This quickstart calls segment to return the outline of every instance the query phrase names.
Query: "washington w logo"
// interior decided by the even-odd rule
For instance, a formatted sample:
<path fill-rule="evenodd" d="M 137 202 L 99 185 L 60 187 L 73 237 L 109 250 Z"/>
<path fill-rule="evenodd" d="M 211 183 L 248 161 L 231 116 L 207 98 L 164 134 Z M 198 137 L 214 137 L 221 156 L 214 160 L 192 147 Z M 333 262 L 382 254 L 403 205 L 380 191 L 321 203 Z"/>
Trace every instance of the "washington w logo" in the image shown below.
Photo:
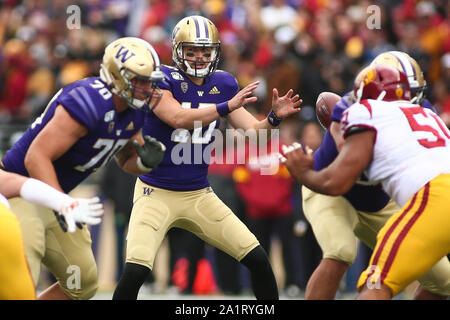
<path fill-rule="evenodd" d="M 133 56 L 136 54 L 132 52 L 131 53 L 131 54 L 127 56 L 129 50 L 123 46 L 122 45 L 117 53 L 115 58 L 118 59 L 120 58 L 122 63 L 124 63 Z"/>
<path fill-rule="evenodd" d="M 153 188 L 145 187 L 143 189 L 143 194 L 148 196 L 152 193 L 154 189 Z"/>

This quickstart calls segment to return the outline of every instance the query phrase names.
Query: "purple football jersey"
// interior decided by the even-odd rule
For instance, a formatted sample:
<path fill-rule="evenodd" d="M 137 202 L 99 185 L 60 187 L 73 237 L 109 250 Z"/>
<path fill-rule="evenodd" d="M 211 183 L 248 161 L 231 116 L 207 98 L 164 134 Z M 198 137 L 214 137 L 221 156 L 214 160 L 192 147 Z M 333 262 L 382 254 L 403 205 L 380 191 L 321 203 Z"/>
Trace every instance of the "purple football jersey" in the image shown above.
<path fill-rule="evenodd" d="M 192 130 L 178 129 L 173 128 L 161 120 L 154 114 L 145 117 L 143 135 L 149 135 L 164 143 L 167 149 L 163 160 L 156 169 L 147 174 L 139 176 L 141 180 L 150 185 L 161 188 L 177 191 L 197 190 L 210 186 L 207 177 L 208 169 L 215 129 L 219 127 L 219 120 L 215 121 L 210 124 L 204 124 Z M 183 108 L 199 108 L 215 106 L 220 103 L 230 100 L 239 90 L 236 79 L 230 74 L 219 70 L 205 79 L 204 85 L 199 86 L 190 81 L 185 74 L 175 67 L 161 66 L 165 76 L 165 81 L 159 84 L 161 89 L 170 90 L 176 100 L 180 102 Z"/>
<path fill-rule="evenodd" d="M 357 210 L 368 212 L 376 212 L 384 208 L 391 198 L 378 186 L 366 185 L 362 185 L 357 183 L 345 194 L 343 195 L 353 206 Z M 314 153 L 314 170 L 318 171 L 326 167 L 333 162 L 338 155 L 338 151 L 336 147 L 335 142 L 330 133 L 329 130 L 327 130 L 321 145 Z"/>
<path fill-rule="evenodd" d="M 103 82 L 97 77 L 91 77 L 73 83 L 60 90 L 49 103 L 42 115 L 35 120 L 17 143 L 8 151 L 2 161 L 7 171 L 15 172 L 22 175 L 29 176 L 24 164 L 24 158 L 33 140 L 51 119 L 58 105 L 62 105 L 73 118 L 88 129 L 88 133 L 80 139 L 64 154 L 58 159 L 53 162 L 59 182 L 64 192 L 69 192 L 79 184 L 93 172 L 108 162 L 129 140 L 143 126 L 144 112 L 129 108 L 119 114 L 115 110 L 111 93 Z"/>

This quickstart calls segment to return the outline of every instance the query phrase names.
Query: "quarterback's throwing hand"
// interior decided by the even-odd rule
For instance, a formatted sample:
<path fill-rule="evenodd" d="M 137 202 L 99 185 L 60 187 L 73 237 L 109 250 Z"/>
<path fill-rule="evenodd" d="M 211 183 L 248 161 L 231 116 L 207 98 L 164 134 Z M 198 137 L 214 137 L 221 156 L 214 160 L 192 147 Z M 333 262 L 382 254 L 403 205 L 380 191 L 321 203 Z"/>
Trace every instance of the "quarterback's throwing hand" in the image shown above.
<path fill-rule="evenodd" d="M 301 110 L 300 106 L 303 101 L 298 94 L 293 96 L 293 91 L 291 88 L 284 96 L 280 97 L 278 94 L 278 90 L 275 88 L 273 89 L 272 104 L 272 108 L 275 113 L 277 117 L 282 119 L 300 111 Z"/>
<path fill-rule="evenodd" d="M 148 172 L 157 167 L 163 159 L 166 148 L 164 144 L 156 139 L 148 135 L 144 135 L 144 145 L 142 146 L 135 140 L 133 144 L 136 149 L 138 156 L 138 165 L 141 170 L 145 172 Z"/>
<path fill-rule="evenodd" d="M 103 205 L 98 197 L 88 199 L 72 198 L 64 204 L 59 212 L 60 217 L 63 217 L 67 225 L 67 230 L 70 232 L 75 232 L 77 223 L 85 223 L 91 225 L 95 225 L 101 223 L 101 216 L 103 215 L 104 211 Z"/>

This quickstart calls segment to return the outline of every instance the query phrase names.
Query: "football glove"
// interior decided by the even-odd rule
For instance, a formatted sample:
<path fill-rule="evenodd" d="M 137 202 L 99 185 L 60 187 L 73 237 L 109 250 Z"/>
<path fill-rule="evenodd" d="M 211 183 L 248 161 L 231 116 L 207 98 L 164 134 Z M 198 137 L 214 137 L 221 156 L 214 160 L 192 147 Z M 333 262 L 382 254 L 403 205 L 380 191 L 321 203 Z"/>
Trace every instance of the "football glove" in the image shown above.
<path fill-rule="evenodd" d="M 140 169 L 145 172 L 148 172 L 157 167 L 163 159 L 166 148 L 164 144 L 156 139 L 148 135 L 144 135 L 144 145 L 142 146 L 134 139 L 133 144 L 136 149 L 138 156 L 137 164 Z"/>
<path fill-rule="evenodd" d="M 340 101 L 338 101 L 336 105 L 334 107 L 332 113 L 331 120 L 336 122 L 340 122 L 341 117 L 344 111 L 347 109 L 356 102 L 357 102 L 357 100 L 352 90 L 343 96 Z"/>
<path fill-rule="evenodd" d="M 76 231 L 76 227 L 81 229 L 84 224 L 94 225 L 99 224 L 101 220 L 100 216 L 103 215 L 104 210 L 103 205 L 98 197 L 87 199 L 73 198 L 62 205 L 62 207 L 59 212 L 54 212 L 59 223 L 64 232 L 68 231 L 72 233 Z"/>

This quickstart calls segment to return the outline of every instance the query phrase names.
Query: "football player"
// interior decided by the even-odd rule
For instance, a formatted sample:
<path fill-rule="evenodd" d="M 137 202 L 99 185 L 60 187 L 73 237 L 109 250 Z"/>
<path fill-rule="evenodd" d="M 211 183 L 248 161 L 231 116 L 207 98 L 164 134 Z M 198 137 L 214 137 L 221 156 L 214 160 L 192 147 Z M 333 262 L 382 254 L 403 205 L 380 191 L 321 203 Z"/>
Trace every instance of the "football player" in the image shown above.
<path fill-rule="evenodd" d="M 151 171 L 162 159 L 165 147 L 160 142 L 149 136 L 142 137 L 141 130 L 144 112 L 149 112 L 156 107 L 161 97 L 161 92 L 155 83 L 162 79 L 162 75 L 158 56 L 150 44 L 140 39 L 130 37 L 118 39 L 107 46 L 104 54 L 99 77 L 89 77 L 73 83 L 63 88 L 54 96 L 41 116 L 36 119 L 22 137 L 6 154 L 3 160 L 3 165 L 6 170 L 35 178 L 45 182 L 55 188 L 68 193 L 77 186 L 92 173 L 101 167 L 114 156 L 120 166 L 127 172 L 138 174 Z M 13 211 L 17 213 L 22 229 L 27 257 L 35 284 L 39 278 L 41 262 L 45 264 L 58 281 L 39 296 L 40 299 L 89 299 L 95 294 L 97 287 L 97 270 L 91 246 L 90 234 L 86 226 L 79 225 L 80 229 L 73 233 L 65 233 L 65 220 L 56 219 L 52 211 L 32 206 L 22 199 L 17 198 L 10 200 Z"/>
<path fill-rule="evenodd" d="M 410 102 L 411 94 L 407 78 L 404 73 L 393 67 L 378 64 L 364 69 L 356 78 L 354 92 L 357 102 L 344 111 L 341 120 L 342 131 L 345 141 L 336 159 L 327 167 L 319 171 L 313 169 L 313 157 L 309 148 L 305 146 L 306 154 L 301 147 L 286 154 L 286 164 L 293 176 L 313 191 L 334 196 L 347 193 L 364 172 L 371 183 L 381 183 L 384 190 L 402 209 L 389 218 L 377 235 L 377 242 L 368 267 L 362 274 L 358 282 L 359 299 L 391 299 L 412 282 L 418 279 L 450 251 L 450 238 L 448 232 L 450 225 L 450 210 L 447 199 L 447 191 L 450 186 L 450 132 L 436 114 L 430 110 Z"/>
<path fill-rule="evenodd" d="M 103 206 L 100 202 L 99 198 L 85 199 L 75 199 L 57 190 L 38 180 L 21 176 L 17 174 L 6 172 L 0 169 L 0 287 L 0 300 L 34 300 L 36 296 L 35 288 L 27 265 L 20 226 L 16 216 L 12 213 L 7 198 L 16 197 L 20 196 L 24 199 L 33 203 L 51 208 L 59 215 L 63 216 L 68 225 L 70 232 L 75 232 L 77 222 L 91 224 L 97 224 L 101 222 L 100 216 L 103 214 Z"/>
<path fill-rule="evenodd" d="M 373 249 L 376 242 L 376 234 L 390 217 L 400 209 L 381 188 L 360 180 L 345 194 L 341 197 L 332 197 L 314 192 L 303 186 L 302 190 L 304 211 L 307 218 L 323 251 L 323 259 L 312 275 L 308 282 L 305 295 L 306 299 L 334 299 L 338 289 L 340 281 L 349 267 L 355 260 L 357 253 L 357 238 Z M 410 85 L 413 89 L 412 101 L 419 101 L 428 107 L 423 94 L 426 84 L 421 69 L 415 60 L 405 53 L 396 51 L 391 51 L 378 55 L 370 65 L 390 65 L 404 72 L 407 76 Z M 414 299 L 445 299 L 450 293 L 450 265 L 447 258 L 444 258 L 419 280 L 421 284 L 417 289 L 414 295 Z M 319 170 L 326 167 L 334 160 L 338 153 L 335 141 L 342 141 L 339 124 L 340 116 L 347 106 L 339 102 L 333 113 L 333 121 L 331 125 L 337 127 L 337 135 L 331 135 L 332 128 L 327 131 L 321 146 L 314 154 L 314 169 Z"/>
<path fill-rule="evenodd" d="M 159 139 L 166 145 L 167 151 L 159 167 L 151 172 L 140 176 L 136 183 L 133 208 L 130 219 L 124 273 L 114 293 L 113 299 L 136 299 L 139 289 L 153 266 L 155 256 L 167 231 L 173 227 L 183 228 L 193 233 L 206 242 L 234 257 L 249 269 L 254 293 L 258 299 L 278 299 L 277 284 L 267 255 L 256 238 L 223 202 L 215 194 L 207 180 L 208 163 L 215 130 L 218 126 L 220 117 L 227 118 L 234 128 L 259 130 L 276 128 L 283 118 L 300 111 L 301 99 L 290 90 L 285 96 L 279 97 L 275 88 L 272 103 L 273 110 L 265 120 L 258 121 L 242 106 L 257 100 L 251 96 L 258 83 L 252 83 L 239 91 L 237 81 L 231 74 L 217 69 L 220 56 L 220 44 L 218 31 L 211 21 L 201 16 L 189 16 L 179 21 L 172 32 L 172 50 L 175 67 L 163 66 L 166 82 L 160 85 L 163 92 L 159 106 L 145 118 L 143 132 Z"/>

